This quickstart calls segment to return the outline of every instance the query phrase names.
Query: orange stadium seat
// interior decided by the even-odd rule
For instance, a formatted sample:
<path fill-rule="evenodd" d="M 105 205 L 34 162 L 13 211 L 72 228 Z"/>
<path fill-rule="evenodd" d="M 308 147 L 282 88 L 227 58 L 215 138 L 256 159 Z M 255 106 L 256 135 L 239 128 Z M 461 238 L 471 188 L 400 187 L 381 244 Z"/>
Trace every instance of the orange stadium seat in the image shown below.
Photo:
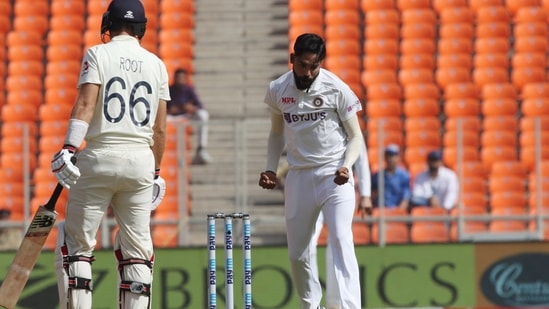
<path fill-rule="evenodd" d="M 63 75 L 67 74 L 68 75 L 80 75 L 81 62 L 76 60 L 68 60 L 66 61 L 54 61 L 46 63 L 46 74 L 49 75 L 59 75 L 59 74 Z M 75 82 L 76 85 L 76 79 Z"/>
<path fill-rule="evenodd" d="M 365 14 L 365 21 L 368 26 L 372 25 L 381 24 L 400 24 L 400 17 L 399 12 L 391 8 L 386 9 L 364 10 Z M 369 2 L 374 2 L 369 0 L 362 0 L 362 3 Z M 386 1 L 380 0 L 384 2 L 389 3 L 391 1 Z"/>
<path fill-rule="evenodd" d="M 406 117 L 404 121 L 404 128 L 405 132 L 420 131 L 432 131 L 439 132 L 441 128 L 441 123 L 438 117 Z"/>
<path fill-rule="evenodd" d="M 443 138 L 443 145 L 446 147 L 458 147 L 458 143 L 459 144 L 466 147 L 476 147 L 478 148 L 480 144 L 478 132 L 473 131 L 469 130 L 465 130 L 460 134 L 456 130 L 452 131 L 445 131 Z M 460 135 L 459 141 L 458 139 L 458 135 Z"/>
<path fill-rule="evenodd" d="M 367 122 L 367 132 L 378 132 L 379 128 L 381 125 L 383 130 L 397 131 L 401 131 L 403 127 L 402 120 L 398 117 L 385 117 L 381 118 L 369 118 Z"/>
<path fill-rule="evenodd" d="M 481 133 L 481 141 L 482 147 L 499 147 L 512 146 L 516 146 L 518 140 L 516 135 L 516 131 L 510 131 L 512 130 L 504 131 L 494 131 L 486 130 Z"/>
<path fill-rule="evenodd" d="M 344 10 L 353 10 L 358 11 L 359 9 L 359 1 L 351 1 L 331 0 L 325 0 L 324 6 L 327 11 Z"/>
<path fill-rule="evenodd" d="M 61 16 L 74 15 L 83 16 L 86 11 L 86 6 L 84 1 L 75 1 L 61 0 L 51 1 L 51 16 Z"/>
<path fill-rule="evenodd" d="M 509 60 L 506 52 L 500 53 L 494 53 L 489 52 L 485 53 L 478 53 L 474 55 L 473 62 L 475 68 L 498 68 L 507 69 L 509 65 Z"/>
<path fill-rule="evenodd" d="M 511 17 L 508 11 L 505 7 L 501 6 L 483 6 L 478 9 L 476 13 L 476 19 L 477 23 L 481 24 L 486 23 L 505 23 L 509 24 L 511 21 Z"/>
<path fill-rule="evenodd" d="M 358 10 L 352 10 L 346 9 L 344 10 L 327 10 L 324 14 L 324 21 L 325 25 L 335 26 L 336 25 L 352 25 L 358 27 L 361 18 L 359 14 Z M 346 3 L 352 3 L 351 1 Z"/>
<path fill-rule="evenodd" d="M 522 102 L 521 108 L 523 115 L 527 117 L 544 116 L 549 116 L 549 98 L 536 98 L 534 99 L 524 99 Z"/>
<path fill-rule="evenodd" d="M 443 90 L 447 87 L 452 84 L 467 83 L 471 82 L 470 70 L 466 68 L 461 68 L 455 67 L 457 68 L 440 68 L 436 70 L 435 74 L 435 78 L 436 82 Z"/>
<path fill-rule="evenodd" d="M 77 61 L 82 58 L 82 49 L 80 44 L 67 44 L 63 45 L 48 45 L 46 53 L 46 61 L 68 61 L 72 60 Z"/>
<path fill-rule="evenodd" d="M 480 38 L 475 40 L 474 49 L 476 54 L 496 54 L 507 53 L 510 48 L 510 44 L 508 38 Z"/>
<path fill-rule="evenodd" d="M 507 131 L 511 131 L 512 133 L 516 133 L 518 128 L 518 121 L 517 117 L 513 115 L 514 116 L 504 116 L 488 117 L 484 117 L 483 122 L 483 129 L 486 131 L 501 131 L 499 132 Z"/>
<path fill-rule="evenodd" d="M 401 27 L 400 35 L 402 39 L 434 39 L 435 35 L 436 35 L 435 28 L 434 24 L 428 23 L 422 22 L 424 23 L 417 23 L 403 24 Z"/>
<path fill-rule="evenodd" d="M 293 11 L 289 13 L 288 17 L 288 21 L 290 26 L 301 25 L 305 24 L 322 25 L 324 24 L 324 18 L 322 12 L 318 11 L 310 11 Z M 170 27 L 169 29 L 178 29 L 178 27 Z M 189 26 L 181 27 L 182 28 L 193 28 Z"/>
<path fill-rule="evenodd" d="M 542 68 L 546 67 L 547 63 L 547 60 L 544 53 L 516 53 L 512 55 L 511 60 L 512 68 L 516 68 L 535 67 Z"/>
<path fill-rule="evenodd" d="M 439 29 L 439 37 L 446 39 L 453 38 L 457 38 L 472 39 L 474 35 L 474 28 L 472 24 L 464 23 L 451 23 L 447 24 L 442 24 Z"/>
<path fill-rule="evenodd" d="M 394 100 L 388 99 L 390 100 L 383 100 L 369 101 L 366 107 L 366 114 L 370 117 L 378 118 L 383 117 L 400 117 L 402 113 L 402 109 L 401 104 L 398 100 Z"/>
<path fill-rule="evenodd" d="M 370 25 L 366 27 L 365 31 L 365 35 L 367 39 L 398 39 L 400 36 L 398 24 L 373 24 L 375 25 Z M 359 30 L 356 27 L 354 28 Z"/>
<path fill-rule="evenodd" d="M 525 177 L 509 176 L 502 176 L 504 177 L 496 176 L 490 176 L 488 187 L 490 194 L 494 194 L 506 192 L 518 192 L 524 194 L 526 187 Z"/>
<path fill-rule="evenodd" d="M 13 3 L 13 10 L 14 16 L 26 17 L 29 16 L 33 17 L 36 16 L 47 16 L 49 11 L 49 7 L 48 3 L 44 2 L 28 1 L 18 1 Z"/>
<path fill-rule="evenodd" d="M 494 83 L 485 85 L 481 88 L 481 97 L 484 99 L 517 99 L 517 88 L 513 84 L 509 83 Z"/>
<path fill-rule="evenodd" d="M 513 32 L 515 37 L 543 37 L 547 36 L 548 32 L 547 26 L 545 22 L 526 22 L 515 25 Z"/>
<path fill-rule="evenodd" d="M 506 7 L 512 15 L 516 15 L 518 11 L 522 8 L 529 7 L 535 7 L 539 6 L 539 0 L 505 0 L 505 3 Z"/>
<path fill-rule="evenodd" d="M 481 160 L 485 166 L 488 171 L 490 171 L 494 162 L 503 161 L 517 160 L 518 157 L 516 147 L 510 146 L 484 146 L 480 151 Z"/>
<path fill-rule="evenodd" d="M 487 84 L 496 83 L 505 83 L 509 81 L 508 74 L 507 70 L 503 68 L 475 68 L 472 73 L 472 79 L 475 84 L 479 87 L 481 87 Z"/>
<path fill-rule="evenodd" d="M 440 96 L 440 92 L 438 87 L 433 83 L 417 83 L 413 84 L 409 84 L 404 87 L 404 98 L 409 99 L 438 99 Z"/>
<path fill-rule="evenodd" d="M 375 84 L 393 84 L 397 82 L 396 71 L 392 70 L 373 70 L 371 71 L 363 71 L 361 75 L 361 81 L 364 86 L 368 87 Z"/>
<path fill-rule="evenodd" d="M 414 222 L 411 227 L 410 234 L 411 241 L 414 243 L 443 243 L 449 241 L 449 232 L 447 227 L 445 223 L 431 222 Z"/>
<path fill-rule="evenodd" d="M 423 99 L 417 98 L 419 99 L 408 99 L 404 101 L 403 106 L 403 112 L 406 118 L 411 117 L 438 117 L 440 110 L 438 100 L 429 98 Z"/>
<path fill-rule="evenodd" d="M 356 69 L 360 67 L 360 59 L 356 57 L 350 57 L 341 55 L 339 56 L 328 56 L 325 61 L 325 65 L 327 69 L 331 70 L 346 69 Z"/>
<path fill-rule="evenodd" d="M 381 54 L 375 55 L 364 55 L 362 61 L 363 68 L 367 71 L 378 70 L 396 70 L 399 65 L 398 60 L 396 55 L 391 54 L 387 55 Z M 402 59 L 402 57 L 399 58 Z"/>
<path fill-rule="evenodd" d="M 503 6 L 503 0 L 469 0 L 469 7 L 476 11 L 477 10 L 482 7 L 489 6 Z"/>
<path fill-rule="evenodd" d="M 102 18 L 102 14 L 89 14 L 87 15 L 85 25 L 86 23 L 85 30 L 87 31 L 91 31 L 96 34 L 99 35 Z"/>
<path fill-rule="evenodd" d="M 429 39 L 403 39 L 400 44 L 400 53 L 404 55 L 409 54 L 411 55 L 416 54 L 434 54 L 436 50 L 436 45 L 434 41 Z"/>
<path fill-rule="evenodd" d="M 408 54 L 399 56 L 399 67 L 404 70 L 411 69 L 428 69 L 433 70 L 435 67 L 435 60 L 433 55 L 429 54 Z"/>
<path fill-rule="evenodd" d="M 416 0 L 412 1 L 406 0 L 396 0 L 396 5 L 398 9 L 402 11 L 406 10 L 417 9 L 430 9 L 431 5 L 430 0 Z"/>
<path fill-rule="evenodd" d="M 11 105 L 22 104 L 29 105 L 34 107 L 38 107 L 43 101 L 43 96 L 41 91 L 35 90 L 16 90 L 8 92 L 6 99 L 7 104 Z"/>
<path fill-rule="evenodd" d="M 38 46 L 42 45 L 42 34 L 37 31 L 25 30 L 20 31 L 10 31 L 7 36 L 6 42 L 8 46 L 17 46 L 34 45 L 38 45 Z"/>
<path fill-rule="evenodd" d="M 463 232 L 466 234 L 473 234 L 479 232 L 487 232 L 487 223 L 480 221 L 476 221 L 466 220 L 464 221 Z M 453 242 L 459 240 L 458 227 L 458 223 L 454 222 L 451 226 L 450 234 L 450 238 Z M 481 215 L 486 214 L 486 212 L 480 209 L 464 209 L 463 212 L 464 216 Z M 454 208 L 452 211 L 452 215 L 458 217 L 458 211 Z"/>
<path fill-rule="evenodd" d="M 463 162 L 462 167 L 463 177 L 481 177 L 486 179 L 488 174 L 486 169 L 481 161 L 477 160 L 478 161 L 473 161 Z"/>
<path fill-rule="evenodd" d="M 542 36 L 530 36 L 526 37 L 516 37 L 515 39 L 514 46 L 515 52 L 520 53 L 526 52 L 543 53 L 547 50 L 548 44 L 547 38 Z"/>
<path fill-rule="evenodd" d="M 48 18 L 46 14 L 38 16 L 15 16 L 13 19 L 13 29 L 17 31 L 36 31 L 43 35 L 48 30 L 49 26 Z"/>
<path fill-rule="evenodd" d="M 421 171 L 425 170 L 426 166 L 426 160 L 428 153 L 434 150 L 438 150 L 438 147 L 411 146 L 407 145 L 404 152 L 404 160 L 409 167 L 414 164 L 418 164 L 418 168 L 422 167 Z"/>
<path fill-rule="evenodd" d="M 11 168 L 23 170 L 25 161 L 24 155 L 21 153 L 4 153 L 0 158 L 0 166 L 4 169 L 8 167 Z M 36 156 L 29 154 L 28 158 L 29 162 L 29 170 L 34 170 L 36 167 Z M 51 155 L 50 160 L 51 162 Z"/>
<path fill-rule="evenodd" d="M 326 43 L 326 53 L 331 56 L 336 55 L 355 55 L 358 57 L 360 54 L 360 43 L 356 41 L 352 40 L 337 40 L 331 41 Z"/>
<path fill-rule="evenodd" d="M 86 23 L 82 16 L 72 15 L 62 15 L 58 16 L 52 16 L 49 20 L 49 27 L 50 31 L 66 31 L 67 29 L 71 29 L 71 31 L 81 31 L 85 29 Z M 93 31 L 99 36 L 99 29 Z M 99 27 L 100 25 L 96 26 Z"/>
<path fill-rule="evenodd" d="M 320 0 L 289 0 L 288 4 L 289 10 L 293 11 L 300 10 L 322 10 L 324 7 L 324 1 Z M 171 3 L 193 3 L 193 1 L 161 1 L 161 12 L 174 10 L 175 8 L 166 4 Z"/>
<path fill-rule="evenodd" d="M 24 91 L 29 89 L 33 89 L 38 91 L 42 90 L 42 81 L 40 77 L 36 76 L 28 75 L 30 76 L 8 76 L 6 80 L 6 90 L 11 91 Z"/>
<path fill-rule="evenodd" d="M 64 140 L 64 136 L 60 135 L 62 136 L 45 136 L 41 137 L 39 141 L 38 150 L 41 152 L 54 153 L 63 147 Z"/>
<path fill-rule="evenodd" d="M 520 153 L 520 161 L 531 171 L 535 168 L 537 155 L 537 151 L 535 147 L 523 147 L 519 149 Z M 541 160 L 549 160 L 549 151 L 546 147 L 542 147 L 541 150 Z"/>
<path fill-rule="evenodd" d="M 541 7 L 536 5 L 537 6 L 528 6 L 520 8 L 517 12 L 515 16 L 515 23 L 519 24 L 526 23 L 532 23 L 545 24 L 547 21 L 548 15 L 546 11 Z M 547 29 L 544 30 L 547 31 Z"/>
<path fill-rule="evenodd" d="M 43 61 L 43 54 L 44 56 L 43 48 L 39 45 L 27 45 L 25 46 L 12 46 L 8 47 L 8 51 L 7 55 L 9 61 Z"/>
<path fill-rule="evenodd" d="M 430 8 L 417 8 L 402 10 L 401 13 L 401 22 L 403 26 L 409 24 L 427 24 L 434 25 L 437 21 L 437 17 L 435 11 Z"/>
<path fill-rule="evenodd" d="M 508 38 L 511 34 L 511 30 L 509 24 L 504 22 L 488 22 L 484 23 L 478 24 L 475 30 L 475 34 L 476 38 Z"/>
<path fill-rule="evenodd" d="M 46 76 L 44 83 L 46 89 L 65 89 L 67 88 L 72 89 L 76 88 L 78 79 L 78 75 L 75 76 L 71 74 L 54 74 Z"/>
<path fill-rule="evenodd" d="M 395 3 L 394 1 L 378 0 L 360 0 L 360 8 L 365 12 L 367 12 L 373 10 L 383 10 L 394 9 L 396 8 Z"/>
<path fill-rule="evenodd" d="M 476 193 L 485 194 L 486 192 L 486 179 L 482 177 L 474 176 L 470 176 L 468 177 L 464 177 L 460 179 L 460 186 L 464 193 L 469 193 L 473 192 Z"/>
<path fill-rule="evenodd" d="M 173 42 L 169 44 L 167 43 L 162 44 L 159 48 L 159 53 L 160 57 L 165 58 L 180 58 L 178 57 L 184 58 L 193 57 L 193 44 L 189 42 Z"/>
<path fill-rule="evenodd" d="M 490 214 L 497 216 L 504 216 L 503 219 L 494 219 L 490 222 L 489 227 L 489 231 L 493 233 L 504 232 L 508 232 L 525 231 L 527 227 L 527 221 L 519 220 L 517 219 L 513 220 L 516 216 L 521 215 L 525 215 L 528 213 L 523 209 L 510 207 L 508 208 L 500 208 L 492 210 Z"/>
<path fill-rule="evenodd" d="M 519 140 L 520 147 L 535 147 L 537 143 L 536 142 L 536 132 L 534 131 L 522 131 Z M 549 131 L 541 131 L 539 135 L 541 145 L 547 145 L 549 142 L 549 134 L 546 133 Z"/>
<path fill-rule="evenodd" d="M 77 45 L 81 50 L 81 46 L 83 43 L 83 39 L 81 31 L 65 30 L 49 30 L 47 37 L 47 42 L 49 46 L 56 45 Z"/>
<path fill-rule="evenodd" d="M 74 88 L 55 88 L 46 90 L 44 104 L 73 104 L 77 96 L 78 91 L 75 86 Z"/>
<path fill-rule="evenodd" d="M 434 78 L 432 70 L 424 69 L 412 69 L 402 70 L 402 69 L 398 71 L 398 79 L 399 83 L 405 87 L 409 85 L 418 84 L 427 84 L 434 83 Z"/>
<path fill-rule="evenodd" d="M 327 25 L 324 32 L 325 39 L 328 41 L 339 39 L 359 40 L 362 36 L 361 32 L 356 25 L 340 24 L 342 25 Z"/>
<path fill-rule="evenodd" d="M 366 88 L 367 90 L 367 96 L 368 100 L 380 100 L 389 99 L 400 100 L 402 96 L 402 91 L 400 85 L 395 82 L 391 83 L 383 83 L 370 85 Z"/>
<path fill-rule="evenodd" d="M 44 67 L 42 61 L 12 61 L 8 63 L 8 76 L 20 76 L 31 75 L 42 76 L 44 72 Z"/>
<path fill-rule="evenodd" d="M 191 43 L 194 42 L 194 34 L 192 29 L 188 28 L 182 29 L 172 29 L 168 30 L 160 29 L 158 35 L 158 40 L 160 44 L 173 42 L 178 41 L 183 42 L 187 42 Z"/>
<path fill-rule="evenodd" d="M 15 105 L 6 105 L 2 106 L 1 119 L 6 122 L 26 122 L 28 121 L 32 122 L 36 121 L 36 109 L 33 105 L 20 104 Z"/>
<path fill-rule="evenodd" d="M 544 82 L 542 83 L 530 83 L 525 85 L 522 89 L 521 93 L 521 97 L 524 99 L 549 98 L 549 83 Z"/>
<path fill-rule="evenodd" d="M 368 132 L 366 139 L 367 147 L 375 148 L 379 149 L 389 144 L 393 144 L 402 145 L 404 140 L 403 135 L 401 131 L 384 130 L 383 137 L 379 136 L 377 132 Z"/>
<path fill-rule="evenodd" d="M 442 69 L 455 68 L 470 69 L 472 66 L 472 59 L 470 54 L 442 54 L 437 57 L 437 69 Z"/>
<path fill-rule="evenodd" d="M 432 5 L 434 9 L 438 12 L 440 12 L 445 9 L 450 9 L 458 7 L 466 7 L 467 5 L 467 0 L 433 0 Z"/>
<path fill-rule="evenodd" d="M 487 204 L 485 192 L 484 191 L 482 192 L 464 192 L 461 197 L 461 203 L 463 204 L 464 208 L 464 209 L 471 210 L 479 210 L 485 212 L 487 207 Z"/>
<path fill-rule="evenodd" d="M 480 105 L 478 101 L 473 99 L 451 99 L 453 100 L 448 100 L 444 102 L 444 111 L 447 117 L 460 117 L 475 116 L 479 114 L 480 110 Z"/>
<path fill-rule="evenodd" d="M 522 89 L 526 84 L 537 83 L 541 83 L 546 81 L 546 73 L 545 68 L 535 67 L 517 67 L 512 70 L 511 75 L 511 80 L 517 88 Z"/>
<path fill-rule="evenodd" d="M 466 82 L 464 83 L 453 83 L 448 85 L 445 89 L 443 96 L 447 99 L 458 99 L 462 98 L 477 99 L 479 98 L 479 94 L 478 89 L 472 82 Z"/>
<path fill-rule="evenodd" d="M 378 54 L 394 54 L 396 55 L 399 51 L 399 45 L 397 40 L 391 39 L 378 39 L 374 40 L 366 40 L 364 44 L 364 50 L 367 55 Z"/>
<path fill-rule="evenodd" d="M 28 131 L 28 135 L 31 137 L 35 137 L 38 131 L 37 126 L 34 122 L 3 122 L 1 129 L 1 137 L 18 136 L 23 137 L 25 133 L 25 126 Z"/>
<path fill-rule="evenodd" d="M 11 153 L 20 153 L 24 151 L 25 143 L 26 143 L 30 153 L 36 153 L 37 149 L 37 143 L 34 137 L 25 138 L 20 136 L 10 136 L 4 137 L 0 140 L 0 149 L 2 152 L 2 154 Z"/>
<path fill-rule="evenodd" d="M 476 132 L 480 131 L 482 126 L 481 121 L 478 117 L 478 114 L 473 116 L 460 117 L 450 118 L 446 119 L 445 124 L 445 130 L 447 131 L 458 130 L 460 126 L 462 130 L 471 130 Z"/>
<path fill-rule="evenodd" d="M 458 158 L 458 153 L 460 153 L 457 147 L 445 147 L 443 154 L 443 161 L 448 167 L 453 168 L 457 168 Z M 461 154 L 462 162 L 477 161 L 479 160 L 479 156 L 478 151 L 476 147 L 462 147 Z"/>
<path fill-rule="evenodd" d="M 72 109 L 72 105 L 62 104 L 44 104 L 39 107 L 38 116 L 41 121 L 48 121 L 69 120 Z"/>
<path fill-rule="evenodd" d="M 548 131 L 549 129 L 549 117 L 545 116 L 540 116 L 542 117 L 522 117 L 520 120 L 520 128 L 521 132 L 533 131 L 536 130 L 537 123 L 539 122 L 540 129 L 543 131 Z"/>
<path fill-rule="evenodd" d="M 160 18 L 160 28 L 165 29 L 173 29 L 190 28 L 194 28 L 194 23 L 193 14 L 186 12 L 174 12 L 172 13 L 163 13 Z"/>
<path fill-rule="evenodd" d="M 384 239 L 386 243 L 393 244 L 404 244 L 409 242 L 409 230 L 405 223 L 388 222 L 385 226 L 384 233 Z M 379 224 L 375 223 L 372 226 L 371 236 L 372 238 L 372 243 L 377 244 L 380 242 Z"/>
<path fill-rule="evenodd" d="M 496 98 L 494 99 L 484 99 L 481 103 L 482 110 L 482 114 L 489 117 L 502 116 L 515 116 L 518 110 L 518 106 L 516 100 L 517 99 L 505 98 Z"/>
<path fill-rule="evenodd" d="M 449 8 L 441 10 L 439 14 L 439 19 L 441 24 L 450 24 L 461 23 L 472 24 L 473 20 L 473 13 L 471 9 L 467 7 L 452 7 L 454 8 Z"/>
<path fill-rule="evenodd" d="M 492 169 L 489 176 L 496 177 L 502 177 L 507 176 L 523 178 L 524 179 L 528 172 L 525 165 L 521 162 L 517 160 L 513 160 L 509 161 L 502 161 L 496 162 L 492 165 Z"/>
<path fill-rule="evenodd" d="M 405 137 L 407 147 L 427 147 L 435 149 L 441 147 L 441 137 L 439 132 L 433 131 L 414 131 L 410 132 L 406 132 L 406 139 Z"/>

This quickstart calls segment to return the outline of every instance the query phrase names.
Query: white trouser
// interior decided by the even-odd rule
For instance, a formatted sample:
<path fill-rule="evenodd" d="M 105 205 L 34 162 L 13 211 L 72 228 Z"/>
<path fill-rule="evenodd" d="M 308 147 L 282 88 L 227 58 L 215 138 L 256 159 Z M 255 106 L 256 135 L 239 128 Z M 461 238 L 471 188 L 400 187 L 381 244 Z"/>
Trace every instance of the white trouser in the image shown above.
<path fill-rule="evenodd" d="M 325 266 L 326 276 L 325 289 L 326 309 L 341 309 L 341 304 L 340 297 L 338 292 L 335 275 L 335 271 L 333 261 L 333 256 L 331 251 L 331 247 L 329 242 L 327 242 L 325 256 Z M 313 243 L 311 246 L 312 254 L 312 258 L 311 260 L 312 264 L 317 264 L 312 266 L 312 268 L 317 270 L 316 275 L 319 279 L 318 269 L 317 258 L 318 258 L 317 251 L 318 241 L 324 225 L 324 215 L 322 211 L 321 211 L 315 227 L 315 232 L 313 236 Z"/>
<path fill-rule="evenodd" d="M 293 281 L 300 299 L 301 309 L 315 309 L 319 306 L 322 296 L 322 292 L 316 271 L 316 262 L 312 261 L 315 253 L 314 244 L 312 240 L 316 224 L 320 211 L 324 211 L 325 219 L 329 232 L 328 239 L 332 251 L 336 288 L 340 296 L 342 309 L 361 309 L 361 292 L 359 278 L 359 270 L 354 249 L 352 229 L 352 224 L 355 206 L 355 196 L 354 183 L 352 174 L 349 182 L 338 187 L 333 181 L 335 172 L 338 167 L 339 161 L 333 164 L 313 169 L 290 169 L 286 178 L 285 195 L 285 211 L 287 234 L 288 250 Z"/>
<path fill-rule="evenodd" d="M 111 204 L 119 229 L 118 243 L 123 257 L 146 260 L 151 260 L 153 256 L 153 247 L 150 232 L 150 215 L 152 195 L 152 187 L 154 179 L 154 158 L 150 147 L 143 145 L 136 146 L 126 145 L 99 148 L 86 148 L 79 154 L 77 164 L 82 175 L 69 192 L 64 229 L 64 238 L 59 240 L 58 247 L 66 245 L 66 255 L 70 257 L 80 256 L 91 257 L 96 243 L 96 234 L 107 207 Z M 88 276 L 88 266 L 90 270 L 89 279 L 91 279 L 91 264 L 86 265 L 77 261 L 75 268 L 76 273 L 67 275 L 81 277 Z M 153 280 L 151 274 L 125 280 L 139 281 L 148 284 Z M 85 297 L 89 297 L 89 301 L 79 302 L 89 304 L 85 306 L 78 306 L 79 309 L 91 308 L 91 292 L 86 290 Z M 60 274 L 58 286 L 66 290 L 65 277 Z M 149 298 L 144 296 L 143 302 L 148 304 Z M 135 309 L 148 308 L 145 306 L 134 306 Z"/>

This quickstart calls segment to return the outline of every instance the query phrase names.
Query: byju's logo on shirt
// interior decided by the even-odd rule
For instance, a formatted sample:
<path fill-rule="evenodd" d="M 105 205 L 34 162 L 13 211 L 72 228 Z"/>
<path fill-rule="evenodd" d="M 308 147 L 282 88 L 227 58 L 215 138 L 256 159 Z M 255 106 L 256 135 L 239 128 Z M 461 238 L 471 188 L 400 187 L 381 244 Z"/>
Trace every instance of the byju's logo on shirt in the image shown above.
<path fill-rule="evenodd" d="M 357 109 L 357 112 L 360 105 L 360 101 L 357 100 L 354 104 L 347 107 L 347 112 L 351 112 L 353 109 Z"/>
<path fill-rule="evenodd" d="M 313 121 L 324 120 L 326 117 L 326 112 L 322 111 L 323 112 L 317 112 L 305 114 L 298 114 L 284 113 L 283 115 L 285 120 L 288 124 L 297 122 L 308 121 Z"/>
<path fill-rule="evenodd" d="M 282 97 L 281 99 L 281 103 L 284 104 L 294 104 L 296 103 L 296 99 L 292 97 Z"/>

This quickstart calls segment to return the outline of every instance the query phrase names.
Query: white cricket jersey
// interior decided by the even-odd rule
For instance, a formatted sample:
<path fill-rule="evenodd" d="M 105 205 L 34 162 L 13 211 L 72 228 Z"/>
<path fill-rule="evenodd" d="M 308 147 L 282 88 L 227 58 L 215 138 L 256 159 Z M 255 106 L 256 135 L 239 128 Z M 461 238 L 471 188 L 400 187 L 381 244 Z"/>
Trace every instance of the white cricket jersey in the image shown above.
<path fill-rule="evenodd" d="M 112 38 L 110 42 L 91 47 L 84 56 L 78 83 L 78 87 L 85 83 L 100 84 L 100 88 L 97 105 L 86 136 L 86 143 L 114 144 L 141 143 L 152 145 L 153 127 L 156 118 L 159 100 L 170 101 L 168 75 L 164 63 L 155 55 L 141 47 L 137 39 L 128 35 L 120 35 Z"/>
<path fill-rule="evenodd" d="M 359 100 L 350 88 L 334 74 L 322 68 L 311 87 L 305 90 L 299 90 L 296 86 L 293 71 L 289 71 L 270 83 L 264 102 L 269 105 L 272 111 L 282 115 L 285 123 L 284 130 L 287 152 L 287 158 L 290 168 L 307 168 L 319 166 L 332 162 L 342 160 L 346 151 L 347 135 L 341 123 L 349 119 L 362 109 Z"/>

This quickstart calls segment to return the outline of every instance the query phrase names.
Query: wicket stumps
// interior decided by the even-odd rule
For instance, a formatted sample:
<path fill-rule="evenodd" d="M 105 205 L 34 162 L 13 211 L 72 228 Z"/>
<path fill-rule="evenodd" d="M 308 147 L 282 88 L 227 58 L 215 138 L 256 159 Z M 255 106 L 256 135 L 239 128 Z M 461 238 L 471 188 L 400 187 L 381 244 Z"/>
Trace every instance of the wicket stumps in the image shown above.
<path fill-rule="evenodd" d="M 231 214 L 219 213 L 207 214 L 208 234 L 208 277 L 209 281 L 208 292 L 208 309 L 217 309 L 217 295 L 216 290 L 217 286 L 216 273 L 217 275 L 216 250 L 216 220 L 223 219 L 224 223 L 224 239 L 225 269 L 226 309 L 234 309 L 234 279 L 233 256 L 233 219 L 241 219 L 243 224 L 242 245 L 243 271 L 243 295 L 244 309 L 252 309 L 252 304 L 251 283 L 252 279 L 251 258 L 251 223 L 249 214 L 235 213 Z"/>

